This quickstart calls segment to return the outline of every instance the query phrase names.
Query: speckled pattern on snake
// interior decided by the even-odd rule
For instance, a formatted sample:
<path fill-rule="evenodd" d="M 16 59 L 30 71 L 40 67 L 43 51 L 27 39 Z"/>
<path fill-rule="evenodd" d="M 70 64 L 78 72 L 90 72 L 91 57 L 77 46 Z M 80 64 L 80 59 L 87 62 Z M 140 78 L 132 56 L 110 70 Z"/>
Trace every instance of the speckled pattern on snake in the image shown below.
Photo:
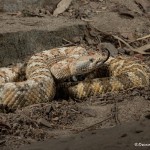
<path fill-rule="evenodd" d="M 11 68 L 0 68 L 0 105 L 7 106 L 14 109 L 33 104 L 37 103 L 41 103 L 52 101 L 56 93 L 56 86 L 55 81 L 58 82 L 70 77 L 73 76 L 86 73 L 91 72 L 98 67 L 105 61 L 103 56 L 94 52 L 90 51 L 89 52 L 85 49 L 81 47 L 73 46 L 75 47 L 65 47 L 48 50 L 38 53 L 32 56 L 27 63 L 26 72 L 26 79 L 28 80 L 22 81 L 17 81 L 18 75 L 22 67 L 18 66 Z"/>
<path fill-rule="evenodd" d="M 62 83 L 67 79 L 71 77 L 75 77 L 79 75 L 87 76 L 87 80 L 80 81 L 75 85 L 67 86 L 66 90 L 72 98 L 84 98 L 108 92 L 112 92 L 126 89 L 136 87 L 140 87 L 144 86 L 149 85 L 149 78 L 148 67 L 143 64 L 138 63 L 129 59 L 119 58 L 110 58 L 106 63 L 107 68 L 109 72 L 109 77 L 101 78 L 97 75 L 91 78 L 90 75 L 95 74 L 92 72 L 101 72 L 100 66 L 106 61 L 106 58 L 99 53 L 95 51 L 88 51 L 81 47 L 76 46 L 72 47 L 65 47 L 48 50 L 38 53 L 32 56 L 27 63 L 26 70 L 26 81 L 18 81 L 18 78 L 22 65 L 10 68 L 0 68 L 0 104 L 5 105 L 9 107 L 14 109 L 37 103 L 42 103 L 49 102 L 54 99 L 56 92 L 56 82 L 59 86 L 59 82 Z"/>

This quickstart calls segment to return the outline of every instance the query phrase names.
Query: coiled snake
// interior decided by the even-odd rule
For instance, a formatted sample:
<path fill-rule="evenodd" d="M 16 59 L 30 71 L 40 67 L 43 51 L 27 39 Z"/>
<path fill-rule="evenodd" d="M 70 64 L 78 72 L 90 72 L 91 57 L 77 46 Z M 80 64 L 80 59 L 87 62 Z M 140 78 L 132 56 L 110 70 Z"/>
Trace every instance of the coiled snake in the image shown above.
<path fill-rule="evenodd" d="M 32 104 L 37 103 L 44 102 L 48 102 L 54 98 L 56 91 L 56 86 L 55 81 L 59 82 L 65 79 L 75 75 L 87 73 L 92 71 L 99 66 L 105 62 L 105 59 L 99 54 L 92 52 L 87 52 L 83 47 L 66 47 L 53 49 L 44 51 L 36 54 L 32 56 L 29 60 L 27 64 L 26 71 L 26 76 L 27 80 L 23 81 L 17 82 L 18 75 L 22 67 L 10 68 L 0 68 L 0 103 L 5 106 L 7 106 L 14 109 Z"/>
<path fill-rule="evenodd" d="M 99 53 L 92 51 L 88 51 L 81 47 L 74 46 L 70 47 L 57 48 L 49 50 L 44 51 L 36 54 L 31 57 L 27 63 L 26 70 L 26 76 L 27 80 L 23 81 L 18 81 L 18 77 L 21 71 L 22 65 L 16 67 L 8 68 L 0 68 L 0 104 L 5 105 L 9 107 L 14 109 L 29 105 L 36 103 L 47 102 L 52 101 L 56 93 L 56 83 L 62 83 L 68 79 L 72 77 L 76 77 L 79 75 L 87 76 L 95 72 L 100 71 L 101 66 L 107 59 Z M 109 58 L 106 64 L 108 68 L 110 77 L 105 78 L 101 78 L 97 75 L 87 80 L 80 81 L 75 85 L 71 85 L 66 88 L 67 92 L 73 97 L 78 98 L 84 98 L 89 96 L 94 95 L 125 89 L 142 86 L 149 85 L 149 75 L 147 72 L 147 68 L 143 65 L 135 62 L 120 58 Z"/>

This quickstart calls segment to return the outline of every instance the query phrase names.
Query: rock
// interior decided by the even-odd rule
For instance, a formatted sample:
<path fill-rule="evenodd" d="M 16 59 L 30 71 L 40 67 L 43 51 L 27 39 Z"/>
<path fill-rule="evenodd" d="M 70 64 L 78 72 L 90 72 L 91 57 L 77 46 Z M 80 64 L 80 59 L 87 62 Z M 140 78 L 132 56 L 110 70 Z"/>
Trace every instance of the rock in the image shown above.
<path fill-rule="evenodd" d="M 56 6 L 60 0 L 54 0 L 56 1 L 52 0 L 14 0 L 16 1 L 12 0 L 0 0 L 0 11 L 8 12 L 12 12 L 21 11 L 24 9 L 31 8 L 29 9 L 33 10 L 37 8 L 43 8 L 47 6 L 56 7 Z"/>
<path fill-rule="evenodd" d="M 110 54 L 110 55 L 114 57 L 118 55 L 118 51 L 115 47 L 115 46 L 110 43 L 101 43 L 101 44 L 103 48 L 107 48 L 109 50 Z"/>
<path fill-rule="evenodd" d="M 120 54 L 125 54 L 126 50 L 125 52 L 125 49 L 121 48 L 118 48 L 119 55 Z"/>
<path fill-rule="evenodd" d="M 51 128 L 52 127 L 50 123 L 45 119 L 43 118 L 41 118 L 37 121 L 39 125 L 42 125 L 46 127 Z"/>
<path fill-rule="evenodd" d="M 84 33 L 85 23 L 79 20 L 73 21 L 63 17 L 57 18 L 48 17 L 40 18 L 34 17 L 30 18 L 26 17 L 27 18 L 22 18 L 14 17 L 13 20 L 12 20 L 12 16 L 8 16 L 5 15 L 1 16 L 0 27 L 0 66 L 7 66 L 10 64 L 14 63 L 21 62 L 25 59 L 30 57 L 32 55 L 37 52 L 43 51 L 43 50 L 52 48 L 57 47 L 62 45 L 62 40 L 63 38 L 67 39 L 71 39 L 80 34 L 80 38 L 84 36 Z M 7 22 L 11 20 L 14 24 L 13 25 L 13 26 Z"/>
<path fill-rule="evenodd" d="M 50 105 L 46 107 L 46 109 L 45 114 L 48 115 L 51 113 L 52 110 L 53 112 L 54 108 Z"/>
<path fill-rule="evenodd" d="M 89 117 L 96 117 L 97 116 L 96 112 L 92 109 L 84 108 L 80 108 L 79 112 L 80 110 L 81 112 L 81 113 Z"/>
<path fill-rule="evenodd" d="M 132 92 L 132 96 L 138 96 L 139 94 L 139 92 L 135 90 Z"/>
<path fill-rule="evenodd" d="M 2 145 L 6 143 L 6 140 L 0 140 L 0 145 Z"/>
<path fill-rule="evenodd" d="M 59 119 L 59 117 L 56 117 L 51 120 L 55 121 L 58 121 Z"/>

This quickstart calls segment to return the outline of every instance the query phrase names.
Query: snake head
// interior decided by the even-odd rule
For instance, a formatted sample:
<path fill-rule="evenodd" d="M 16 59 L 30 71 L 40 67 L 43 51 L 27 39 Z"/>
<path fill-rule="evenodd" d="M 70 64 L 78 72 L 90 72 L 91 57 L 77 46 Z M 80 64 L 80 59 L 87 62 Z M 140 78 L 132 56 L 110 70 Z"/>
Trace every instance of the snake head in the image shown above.
<path fill-rule="evenodd" d="M 76 60 L 72 63 L 71 63 L 70 67 L 71 75 L 79 75 L 89 73 L 97 69 L 101 66 L 107 61 L 109 57 L 109 52 L 106 58 L 103 56 L 99 54 L 95 54 L 86 56 L 82 56 L 78 59 Z"/>
<path fill-rule="evenodd" d="M 98 68 L 101 66 L 109 59 L 110 55 L 110 51 L 107 49 L 104 50 L 108 52 L 107 53 L 106 57 L 105 57 L 98 53 L 92 58 L 88 60 L 91 62 L 91 68 L 97 69 Z"/>

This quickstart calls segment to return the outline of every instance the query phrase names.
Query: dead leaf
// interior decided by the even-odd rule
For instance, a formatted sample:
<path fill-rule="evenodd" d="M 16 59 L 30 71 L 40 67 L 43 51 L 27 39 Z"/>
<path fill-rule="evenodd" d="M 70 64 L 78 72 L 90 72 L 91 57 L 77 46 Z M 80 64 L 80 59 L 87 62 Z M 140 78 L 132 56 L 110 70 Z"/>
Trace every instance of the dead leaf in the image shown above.
<path fill-rule="evenodd" d="M 100 6 L 95 2 L 90 2 L 90 6 L 92 9 L 96 9 Z"/>
<path fill-rule="evenodd" d="M 62 13 L 68 8 L 72 1 L 73 0 L 61 0 L 58 4 L 56 9 L 54 10 L 53 15 L 56 16 L 57 16 Z"/>

